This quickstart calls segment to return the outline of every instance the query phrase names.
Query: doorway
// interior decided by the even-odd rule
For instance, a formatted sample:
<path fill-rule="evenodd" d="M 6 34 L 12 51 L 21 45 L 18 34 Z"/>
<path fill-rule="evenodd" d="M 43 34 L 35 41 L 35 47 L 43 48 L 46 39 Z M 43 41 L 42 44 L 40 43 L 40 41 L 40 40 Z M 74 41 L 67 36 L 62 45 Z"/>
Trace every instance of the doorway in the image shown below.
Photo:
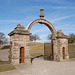
<path fill-rule="evenodd" d="M 65 59 L 65 47 L 62 48 L 63 59 Z"/>
<path fill-rule="evenodd" d="M 24 47 L 21 47 L 20 50 L 20 63 L 24 63 Z"/>

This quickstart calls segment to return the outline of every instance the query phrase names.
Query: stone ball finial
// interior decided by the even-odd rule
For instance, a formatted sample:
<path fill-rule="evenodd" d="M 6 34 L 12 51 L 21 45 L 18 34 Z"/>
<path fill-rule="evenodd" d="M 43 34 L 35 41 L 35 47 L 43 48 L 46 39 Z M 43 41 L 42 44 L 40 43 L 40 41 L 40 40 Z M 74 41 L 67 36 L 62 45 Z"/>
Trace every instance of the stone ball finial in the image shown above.
<path fill-rule="evenodd" d="M 68 38 L 65 34 L 64 36 L 64 33 L 61 31 L 63 30 L 58 30 L 57 33 L 57 37 Z"/>
<path fill-rule="evenodd" d="M 24 28 L 24 26 L 20 26 L 23 28 Z"/>
<path fill-rule="evenodd" d="M 57 32 L 62 32 L 62 30 L 58 30 Z"/>
<path fill-rule="evenodd" d="M 17 23 L 17 27 L 20 27 L 22 25 L 18 24 Z"/>

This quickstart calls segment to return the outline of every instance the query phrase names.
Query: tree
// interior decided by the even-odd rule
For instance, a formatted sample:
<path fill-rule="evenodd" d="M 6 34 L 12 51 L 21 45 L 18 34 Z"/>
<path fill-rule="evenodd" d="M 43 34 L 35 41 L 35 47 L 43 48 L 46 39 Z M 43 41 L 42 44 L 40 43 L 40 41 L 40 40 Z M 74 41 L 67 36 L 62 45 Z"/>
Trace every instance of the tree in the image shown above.
<path fill-rule="evenodd" d="M 67 36 L 69 37 L 68 40 L 69 43 L 75 43 L 75 34 L 71 33 Z M 47 37 L 49 41 L 50 40 L 52 39 L 52 35 L 50 34 L 49 33 Z"/>
<path fill-rule="evenodd" d="M 40 37 L 38 35 L 34 34 L 35 35 L 30 35 L 30 41 L 35 41 L 36 43 L 36 40 L 40 40 Z"/>
<path fill-rule="evenodd" d="M 52 39 L 52 34 L 48 34 L 47 39 L 50 40 Z"/>
<path fill-rule="evenodd" d="M 68 37 L 69 37 L 68 40 L 69 43 L 75 43 L 75 34 L 71 33 L 70 33 Z"/>
<path fill-rule="evenodd" d="M 33 35 L 30 35 L 30 41 L 33 41 Z"/>
<path fill-rule="evenodd" d="M 4 33 L 0 32 L 0 46 L 8 43 L 8 39 L 6 38 Z"/>
<path fill-rule="evenodd" d="M 71 33 L 69 34 L 69 38 L 75 38 L 75 34 Z"/>

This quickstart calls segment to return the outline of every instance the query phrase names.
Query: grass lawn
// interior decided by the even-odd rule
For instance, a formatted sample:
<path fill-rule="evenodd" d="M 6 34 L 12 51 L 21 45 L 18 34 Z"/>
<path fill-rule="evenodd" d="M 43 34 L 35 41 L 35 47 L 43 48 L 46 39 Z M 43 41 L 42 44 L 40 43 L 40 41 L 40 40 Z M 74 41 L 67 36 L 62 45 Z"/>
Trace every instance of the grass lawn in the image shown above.
<path fill-rule="evenodd" d="M 75 61 L 75 58 L 70 58 L 71 61 Z"/>
<path fill-rule="evenodd" d="M 30 55 L 32 56 L 30 57 L 37 57 L 35 56 L 45 55 L 42 53 L 34 53 Z"/>
<path fill-rule="evenodd" d="M 37 56 L 44 55 L 44 43 L 34 42 L 30 42 L 30 51 L 31 57 L 36 57 Z"/>
<path fill-rule="evenodd" d="M 16 69 L 14 66 L 10 65 L 1 65 L 0 68 L 0 72 L 5 71 Z"/>
<path fill-rule="evenodd" d="M 2 61 L 0 58 L 0 63 Z"/>
<path fill-rule="evenodd" d="M 5 49 L 10 49 L 10 45 L 3 45 L 5 46 L 0 46 L 0 50 Z"/>
<path fill-rule="evenodd" d="M 30 42 L 30 52 L 44 52 L 44 43 L 32 42 Z"/>
<path fill-rule="evenodd" d="M 9 64 L 1 64 L 2 60 L 0 58 L 0 72 L 5 71 L 16 69 L 15 67 Z"/>

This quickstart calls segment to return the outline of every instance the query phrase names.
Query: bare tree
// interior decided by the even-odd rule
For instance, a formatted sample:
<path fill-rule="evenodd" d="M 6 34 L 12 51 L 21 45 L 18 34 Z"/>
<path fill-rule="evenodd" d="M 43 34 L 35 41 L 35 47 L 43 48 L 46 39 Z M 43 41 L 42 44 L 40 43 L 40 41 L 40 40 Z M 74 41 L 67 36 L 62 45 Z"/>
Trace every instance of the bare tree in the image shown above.
<path fill-rule="evenodd" d="M 30 41 L 33 41 L 33 35 L 30 35 Z"/>
<path fill-rule="evenodd" d="M 52 39 L 52 34 L 48 34 L 47 39 L 50 40 Z"/>
<path fill-rule="evenodd" d="M 6 38 L 4 33 L 0 32 L 0 46 L 8 43 L 8 39 Z"/>
<path fill-rule="evenodd" d="M 71 38 L 75 38 L 75 34 L 74 33 L 70 33 L 69 36 Z"/>
<path fill-rule="evenodd" d="M 70 33 L 68 37 L 69 37 L 68 42 L 71 43 L 75 43 L 75 34 L 74 33 Z"/>
<path fill-rule="evenodd" d="M 40 40 L 40 37 L 38 35 L 34 34 L 35 35 L 30 35 L 30 41 L 35 41 L 36 43 L 36 40 Z"/>

